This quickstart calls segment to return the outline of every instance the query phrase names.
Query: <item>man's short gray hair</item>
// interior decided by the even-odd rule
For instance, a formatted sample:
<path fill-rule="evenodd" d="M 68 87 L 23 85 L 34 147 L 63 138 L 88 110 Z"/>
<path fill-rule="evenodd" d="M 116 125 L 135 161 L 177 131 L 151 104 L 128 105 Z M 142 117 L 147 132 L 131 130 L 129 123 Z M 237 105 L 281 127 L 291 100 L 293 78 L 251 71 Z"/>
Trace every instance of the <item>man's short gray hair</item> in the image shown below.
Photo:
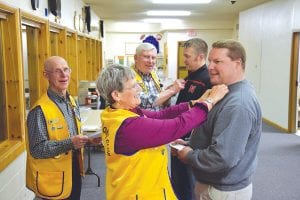
<path fill-rule="evenodd" d="M 156 52 L 156 47 L 153 45 L 149 43 L 142 43 L 136 47 L 136 51 L 135 53 L 136 55 L 140 55 L 143 51 L 149 51 L 154 49 Z"/>
<path fill-rule="evenodd" d="M 123 91 L 124 87 L 124 83 L 129 80 L 135 78 L 135 75 L 131 68 L 118 64 L 113 64 L 103 69 L 99 76 L 97 80 L 97 88 L 101 96 L 105 99 L 107 103 L 111 105 L 115 102 L 111 94 L 114 91 Z"/>

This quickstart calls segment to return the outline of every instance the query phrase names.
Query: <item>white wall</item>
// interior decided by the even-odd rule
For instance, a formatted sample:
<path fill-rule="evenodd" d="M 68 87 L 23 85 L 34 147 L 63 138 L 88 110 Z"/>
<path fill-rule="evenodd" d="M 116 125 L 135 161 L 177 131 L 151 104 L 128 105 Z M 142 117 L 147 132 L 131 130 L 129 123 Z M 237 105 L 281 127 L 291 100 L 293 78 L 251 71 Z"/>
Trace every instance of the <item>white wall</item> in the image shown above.
<path fill-rule="evenodd" d="M 104 49 L 105 53 L 105 59 L 114 59 L 115 56 L 125 56 L 126 53 L 125 50 L 127 44 L 138 44 L 142 42 L 140 39 L 140 38 L 143 33 L 118 33 L 110 32 L 112 33 L 107 33 L 105 37 L 106 37 L 105 40 L 106 41 Z M 147 35 L 148 35 L 148 33 L 144 33 Z"/>
<path fill-rule="evenodd" d="M 246 48 L 247 54 L 247 58 L 246 75 L 252 82 L 256 88 L 263 112 L 263 117 L 286 129 L 288 128 L 289 87 L 290 71 L 290 65 L 292 38 L 292 29 L 300 29 L 300 15 L 298 14 L 300 11 L 299 1 L 291 0 L 275 0 L 240 13 L 240 18 L 239 22 L 240 26 L 239 32 L 240 40 Z"/>
<path fill-rule="evenodd" d="M 3 200 L 30 200 L 34 198 L 34 194 L 25 187 L 25 181 L 26 159 L 26 152 L 24 152 L 12 163 L 0 173 L 0 199 Z"/>
<path fill-rule="evenodd" d="M 223 39 L 233 38 L 234 34 L 234 30 L 231 28 L 222 28 L 218 29 L 193 30 L 195 36 L 189 36 L 190 30 L 170 31 L 164 32 L 162 40 L 160 42 L 160 46 L 161 54 L 163 54 L 163 43 L 167 41 L 168 51 L 168 60 L 167 73 L 168 71 L 167 77 L 175 80 L 177 77 L 177 60 L 178 54 L 177 49 L 178 41 L 184 41 L 189 39 L 193 37 L 199 37 L 205 40 L 208 44 L 209 48 L 213 42 L 218 40 Z M 126 33 L 114 32 L 110 32 L 105 35 L 104 56 L 105 60 L 110 59 L 114 59 L 115 56 L 125 56 L 125 45 L 128 43 L 135 43 L 137 44 L 141 42 L 140 37 L 143 34 L 150 35 L 150 34 L 154 35 L 157 33 Z"/>
<path fill-rule="evenodd" d="M 192 37 L 199 37 L 208 42 L 209 48 L 213 42 L 222 39 L 235 38 L 236 40 L 237 34 L 235 28 L 238 19 L 232 21 L 228 20 L 212 21 L 199 20 L 196 22 L 188 24 L 177 24 L 174 26 L 170 27 L 170 24 L 158 24 L 136 23 L 117 22 L 109 20 L 105 21 L 105 36 L 103 40 L 104 58 L 105 67 L 107 59 L 114 59 L 115 56 L 125 56 L 125 47 L 126 43 L 138 43 L 143 42 L 139 39 L 142 34 L 151 35 L 157 35 L 155 34 L 160 33 L 164 36 L 160 42 L 161 55 L 163 55 L 163 46 L 166 41 L 168 48 L 168 62 L 167 77 L 173 79 L 173 80 L 177 78 L 177 47 L 178 41 L 183 41 L 191 38 Z M 190 31 L 194 33 L 194 36 L 189 36 Z"/>
<path fill-rule="evenodd" d="M 25 187 L 25 179 L 26 157 L 26 151 L 17 158 L 6 168 L 0 172 L 0 200 L 29 200 L 34 198 L 34 194 Z M 61 1 L 62 16 L 60 24 L 69 28 L 74 29 L 74 21 L 73 23 L 75 9 L 79 13 L 81 13 L 81 8 L 85 5 L 79 0 Z M 40 0 L 39 9 L 35 11 L 31 9 L 31 4 L 29 0 L 8 0 L 2 1 L 0 0 L 1 3 L 14 7 L 20 8 L 25 11 L 41 17 L 45 17 L 44 13 L 46 8 L 48 7 L 47 0 Z M 98 26 L 99 17 L 96 16 L 92 10 L 91 12 L 91 26 Z M 90 35 L 98 38 L 99 34 L 96 30 L 95 32 L 88 33 Z M 50 21 L 54 21 L 54 15 L 49 15 L 48 17 Z M 26 63 L 26 61 L 23 62 Z"/>

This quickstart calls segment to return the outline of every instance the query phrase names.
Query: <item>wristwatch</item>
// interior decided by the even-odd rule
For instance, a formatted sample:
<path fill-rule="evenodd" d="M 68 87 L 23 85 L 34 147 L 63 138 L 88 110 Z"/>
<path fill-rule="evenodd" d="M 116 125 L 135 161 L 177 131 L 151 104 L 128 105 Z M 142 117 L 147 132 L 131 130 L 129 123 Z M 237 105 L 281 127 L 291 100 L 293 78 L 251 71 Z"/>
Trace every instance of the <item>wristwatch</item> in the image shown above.
<path fill-rule="evenodd" d="M 204 100 L 204 102 L 209 103 L 213 106 L 214 106 L 214 102 L 213 99 L 209 98 L 208 98 Z"/>
<path fill-rule="evenodd" d="M 191 100 L 188 102 L 190 107 L 191 108 L 194 106 L 192 100 Z"/>

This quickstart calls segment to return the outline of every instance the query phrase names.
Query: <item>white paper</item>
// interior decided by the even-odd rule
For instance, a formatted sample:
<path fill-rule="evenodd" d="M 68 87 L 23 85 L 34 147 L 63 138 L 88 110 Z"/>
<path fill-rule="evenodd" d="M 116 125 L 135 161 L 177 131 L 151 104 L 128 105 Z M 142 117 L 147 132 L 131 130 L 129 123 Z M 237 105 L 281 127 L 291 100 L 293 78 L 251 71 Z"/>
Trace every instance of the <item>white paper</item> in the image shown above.
<path fill-rule="evenodd" d="M 180 151 L 181 150 L 185 147 L 187 147 L 185 145 L 173 143 L 168 144 L 173 148 L 174 148 Z"/>
<path fill-rule="evenodd" d="M 88 138 L 96 138 L 101 136 L 101 132 L 99 131 L 95 131 L 93 132 L 84 132 L 84 135 L 88 136 Z"/>
<path fill-rule="evenodd" d="M 81 128 L 83 132 L 95 131 L 99 131 L 100 129 L 100 127 L 96 125 L 82 125 Z"/>

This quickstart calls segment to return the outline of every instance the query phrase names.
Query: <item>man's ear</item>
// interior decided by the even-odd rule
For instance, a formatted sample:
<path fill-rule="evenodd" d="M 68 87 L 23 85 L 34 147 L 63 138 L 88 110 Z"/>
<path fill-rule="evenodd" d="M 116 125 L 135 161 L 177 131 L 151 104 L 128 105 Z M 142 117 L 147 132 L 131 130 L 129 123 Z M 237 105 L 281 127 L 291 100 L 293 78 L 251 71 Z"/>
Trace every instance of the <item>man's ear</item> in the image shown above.
<path fill-rule="evenodd" d="M 200 59 L 204 59 L 205 61 L 205 55 L 202 53 L 198 55 Z"/>
<path fill-rule="evenodd" d="M 47 79 L 49 79 L 49 74 L 45 71 L 43 71 L 43 76 Z"/>

